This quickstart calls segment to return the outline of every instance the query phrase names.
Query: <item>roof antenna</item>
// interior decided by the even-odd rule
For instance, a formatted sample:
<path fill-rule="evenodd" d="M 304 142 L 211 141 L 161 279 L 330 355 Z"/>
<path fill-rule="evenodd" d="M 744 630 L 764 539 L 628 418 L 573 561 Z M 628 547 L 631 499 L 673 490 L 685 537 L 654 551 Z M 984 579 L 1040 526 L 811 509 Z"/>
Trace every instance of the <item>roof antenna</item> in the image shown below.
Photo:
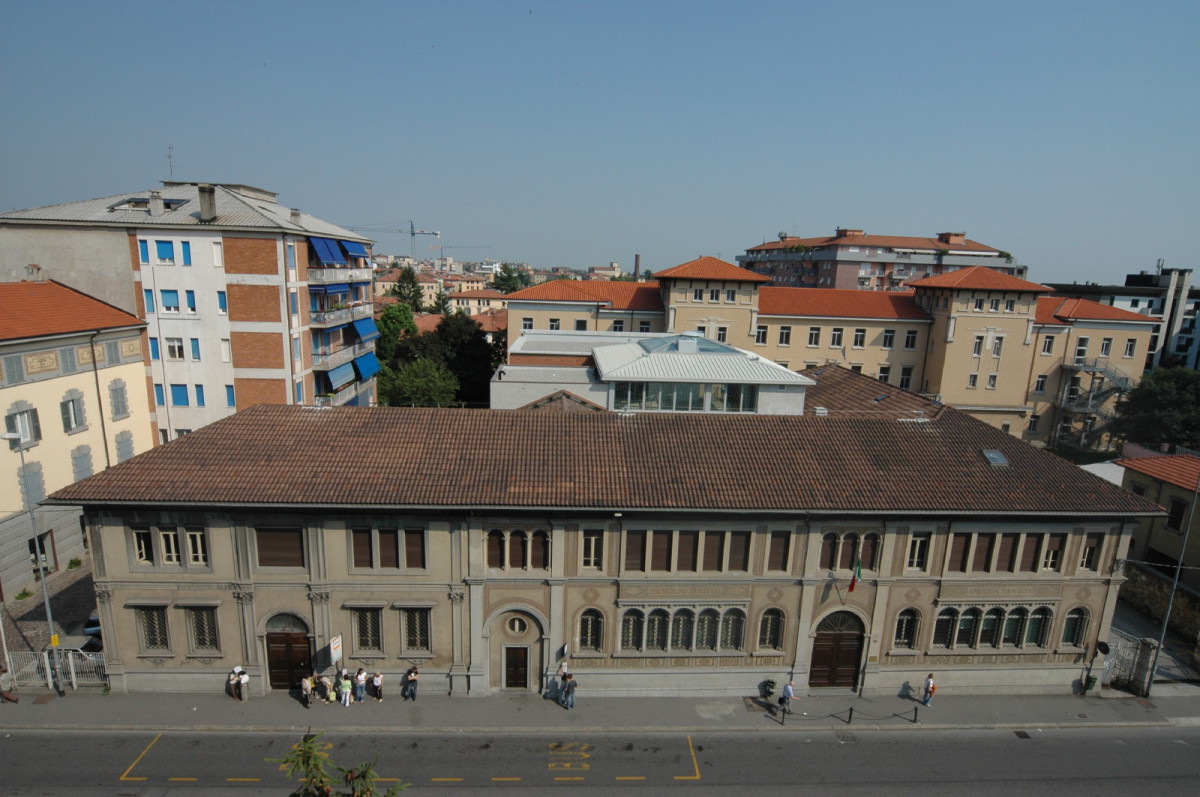
<path fill-rule="evenodd" d="M 168 150 L 167 157 L 169 169 L 169 178 L 172 182 L 174 181 L 173 160 L 173 146 L 168 145 Z"/>

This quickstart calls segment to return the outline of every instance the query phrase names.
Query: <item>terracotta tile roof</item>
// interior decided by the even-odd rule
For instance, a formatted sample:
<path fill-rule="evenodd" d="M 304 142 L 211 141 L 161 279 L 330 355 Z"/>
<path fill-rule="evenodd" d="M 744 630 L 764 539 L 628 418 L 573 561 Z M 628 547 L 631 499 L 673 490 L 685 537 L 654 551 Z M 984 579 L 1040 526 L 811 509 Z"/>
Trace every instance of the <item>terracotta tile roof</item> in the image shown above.
<path fill-rule="evenodd" d="M 414 315 L 414 322 L 419 333 L 433 332 L 444 317 L 441 313 L 420 313 Z"/>
<path fill-rule="evenodd" d="M 1040 324 L 1065 324 L 1075 320 L 1127 321 L 1151 325 L 1156 323 L 1155 319 L 1125 310 L 1082 298 L 1067 298 L 1059 296 L 1038 297 L 1035 320 Z"/>
<path fill-rule="evenodd" d="M 369 407 L 314 408 L 289 405 L 257 405 L 56 491 L 47 502 L 86 505 L 200 506 L 277 505 L 283 506 L 541 510 L 699 510 L 736 512 L 829 513 L 865 512 L 962 514 L 967 516 L 1112 517 L 1161 514 L 1158 506 L 949 407 L 927 422 L 897 420 L 889 416 L 797 416 L 641 413 L 633 414 Z M 991 466 L 981 451 L 1000 450 L 1009 464 Z"/>
<path fill-rule="evenodd" d="M 560 390 L 517 409 L 524 410 L 543 410 L 573 412 L 610 412 L 607 408 L 603 406 L 565 390 Z"/>
<path fill-rule="evenodd" d="M 538 353 L 528 354 L 519 354 L 509 353 L 508 364 L 517 366 L 568 367 L 581 367 L 594 365 L 593 357 L 589 354 L 585 355 L 545 354 Z"/>
<path fill-rule="evenodd" d="M 1134 458 L 1122 458 L 1114 460 L 1115 464 L 1164 482 L 1189 490 L 1195 490 L 1200 479 L 1200 457 L 1188 455 L 1172 455 L 1170 456 Z"/>
<path fill-rule="evenodd" d="M 484 333 L 493 333 L 507 329 L 508 323 L 507 319 L 508 311 L 506 310 L 492 308 L 471 316 L 480 326 Z"/>
<path fill-rule="evenodd" d="M 451 299 L 470 298 L 503 299 L 506 295 L 501 292 L 493 289 L 475 289 L 473 290 L 458 291 L 448 294 Z"/>
<path fill-rule="evenodd" d="M 841 237 L 833 236 L 806 238 L 788 237 L 781 241 L 772 241 L 750 248 L 747 252 L 758 252 L 793 248 L 799 246 L 811 248 L 821 248 L 833 246 L 865 246 L 897 249 L 965 251 L 987 253 L 999 253 L 997 249 L 965 238 L 963 243 L 946 243 L 935 237 L 872 235 L 864 234 Z"/>
<path fill-rule="evenodd" d="M 913 292 L 893 292 L 764 286 L 759 289 L 759 316 L 797 316 L 918 320 L 928 321 L 931 317 L 915 303 Z"/>
<path fill-rule="evenodd" d="M 0 283 L 0 340 L 16 340 L 50 335 L 134 326 L 144 327 L 145 323 L 135 316 L 56 281 L 50 280 L 37 282 L 27 281 Z"/>
<path fill-rule="evenodd" d="M 655 273 L 656 279 L 694 279 L 716 281 L 770 282 L 770 279 L 722 260 L 707 255 L 692 261 Z"/>
<path fill-rule="evenodd" d="M 805 413 L 814 414 L 818 406 L 833 414 L 889 415 L 894 418 L 907 417 L 935 417 L 945 409 L 945 405 L 892 385 L 883 383 L 872 377 L 833 364 L 800 371 L 802 375 L 811 378 L 816 384 L 806 389 Z"/>
<path fill-rule="evenodd" d="M 663 308 L 660 295 L 658 282 L 653 282 L 555 280 L 530 287 L 508 294 L 506 298 L 509 302 L 520 301 L 576 302 L 607 305 L 607 309 L 618 310 L 632 310 L 661 312 Z"/>
<path fill-rule="evenodd" d="M 971 266 L 950 272 L 909 282 L 907 287 L 950 288 L 969 290 L 1017 291 L 1043 293 L 1048 293 L 1052 290 L 1045 286 L 1002 273 L 984 266 Z"/>

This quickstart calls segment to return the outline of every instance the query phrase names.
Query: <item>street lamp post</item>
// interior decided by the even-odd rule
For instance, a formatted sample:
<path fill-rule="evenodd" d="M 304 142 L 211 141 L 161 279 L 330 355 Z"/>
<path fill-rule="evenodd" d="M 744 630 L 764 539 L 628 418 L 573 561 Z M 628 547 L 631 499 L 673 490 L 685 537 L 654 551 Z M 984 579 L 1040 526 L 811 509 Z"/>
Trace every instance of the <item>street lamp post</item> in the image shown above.
<path fill-rule="evenodd" d="M 44 552 L 37 528 L 33 504 L 28 493 L 26 478 L 26 465 L 23 448 L 20 444 L 21 435 L 15 432 L 0 433 L 0 439 L 15 441 L 21 464 L 21 475 L 20 479 L 22 499 L 25 503 L 34 537 L 35 551 L 51 646 L 51 685 L 60 697 L 66 695 L 60 684 L 61 663 L 46 580 L 46 574 L 43 562 Z"/>

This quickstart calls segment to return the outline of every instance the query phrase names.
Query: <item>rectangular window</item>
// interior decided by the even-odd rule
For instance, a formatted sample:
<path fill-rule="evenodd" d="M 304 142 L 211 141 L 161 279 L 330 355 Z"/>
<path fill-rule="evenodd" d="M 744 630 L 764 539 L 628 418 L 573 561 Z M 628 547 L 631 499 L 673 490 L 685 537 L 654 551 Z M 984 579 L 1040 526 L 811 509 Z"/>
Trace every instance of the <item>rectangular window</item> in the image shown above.
<path fill-rule="evenodd" d="M 914 370 L 914 366 L 902 366 L 899 387 L 906 390 L 911 389 L 912 379 Z"/>
<path fill-rule="evenodd" d="M 984 308 L 984 298 L 975 298 L 973 304 L 974 310 L 978 311 L 982 311 Z"/>
<path fill-rule="evenodd" d="M 737 297 L 737 293 L 736 289 L 726 289 L 726 302 L 731 303 L 736 303 Z"/>
<path fill-rule="evenodd" d="M 136 609 L 137 617 L 143 650 L 169 650 L 169 640 L 167 626 L 166 607 L 160 606 L 153 607 L 140 607 Z"/>
<path fill-rule="evenodd" d="M 611 331 L 618 332 L 624 332 L 624 321 L 620 319 L 612 321 Z"/>
<path fill-rule="evenodd" d="M 974 336 L 972 356 L 977 357 L 981 356 L 984 343 L 985 337 L 981 335 Z"/>
<path fill-rule="evenodd" d="M 582 563 L 584 568 L 601 569 L 603 560 L 603 529 L 585 529 L 583 533 L 583 552 Z"/>
<path fill-rule="evenodd" d="M 149 338 L 151 359 L 156 361 L 160 359 L 160 353 L 159 342 L 156 337 Z"/>
<path fill-rule="evenodd" d="M 215 607 L 190 607 L 185 609 L 189 629 L 191 649 L 195 651 L 219 651 L 219 642 L 217 633 L 216 612 Z"/>
<path fill-rule="evenodd" d="M 894 347 L 895 334 L 895 330 L 890 329 L 886 329 L 883 331 L 881 347 L 885 349 L 890 349 Z"/>
<path fill-rule="evenodd" d="M 1039 393 L 1044 393 L 1047 383 L 1048 375 L 1042 374 L 1036 377 L 1034 392 Z"/>
<path fill-rule="evenodd" d="M 975 544 L 971 562 L 971 572 L 990 572 L 991 561 L 997 537 L 993 534 L 977 534 L 975 538 Z"/>
<path fill-rule="evenodd" d="M 214 267 L 223 268 L 224 264 L 223 257 L 223 246 L 221 242 L 213 242 L 212 246 L 213 262 Z"/>
<path fill-rule="evenodd" d="M 1061 556 L 1065 546 L 1066 534 L 1051 534 L 1046 536 L 1042 557 L 1042 562 L 1041 569 L 1044 571 L 1058 571 L 1061 566 Z"/>
<path fill-rule="evenodd" d="M 727 342 L 727 328 L 722 326 L 717 328 L 717 342 Z"/>
<path fill-rule="evenodd" d="M 1136 343 L 1136 339 L 1130 338 L 1126 341 L 1123 357 L 1130 358 L 1135 357 Z"/>
<path fill-rule="evenodd" d="M 878 380 L 885 383 L 889 381 L 890 376 L 891 366 L 887 365 L 880 365 L 878 373 Z"/>
<path fill-rule="evenodd" d="M 378 652 L 382 650 L 382 644 L 380 632 L 380 620 L 381 610 L 373 608 L 367 609 L 355 609 L 351 610 L 354 617 L 356 651 L 371 651 Z"/>
<path fill-rule="evenodd" d="M 1024 539 L 1020 560 L 1020 570 L 1023 572 L 1036 572 L 1038 563 L 1041 561 L 1041 535 L 1033 534 L 1027 534 Z"/>
<path fill-rule="evenodd" d="M 228 311 L 226 291 L 217 291 L 218 310 L 220 314 L 225 315 Z"/>
<path fill-rule="evenodd" d="M 352 532 L 352 558 L 353 566 L 357 568 L 373 568 L 372 543 L 372 530 L 368 528 L 354 528 Z"/>
<path fill-rule="evenodd" d="M 702 302 L 704 297 L 703 289 L 699 288 L 695 288 L 693 291 L 693 301 L 698 302 Z"/>
<path fill-rule="evenodd" d="M 404 529 L 405 567 L 411 569 L 426 569 L 425 533 L 423 529 Z"/>
<path fill-rule="evenodd" d="M 929 550 L 931 535 L 927 533 L 918 533 L 911 536 L 909 543 L 906 563 L 906 567 L 910 569 L 925 570 L 927 566 L 927 559 Z"/>
<path fill-rule="evenodd" d="M 194 361 L 201 361 L 200 339 L 196 338 L 189 339 L 191 352 L 191 359 Z"/>
<path fill-rule="evenodd" d="M 720 289 L 709 289 L 709 301 L 714 302 L 720 302 Z"/>
<path fill-rule="evenodd" d="M 1005 302 L 1005 309 L 1004 307 L 1006 313 L 1011 313 L 1015 312 L 1015 300 L 1011 299 L 1007 299 Z"/>
<path fill-rule="evenodd" d="M 996 358 L 1001 357 L 1004 339 L 1003 337 L 997 336 L 993 343 L 992 352 L 992 356 Z"/>
<path fill-rule="evenodd" d="M 153 290 L 148 289 L 143 290 L 144 298 L 145 310 L 147 314 L 156 313 L 154 295 Z"/>
<path fill-rule="evenodd" d="M 587 331 L 587 319 L 575 319 L 575 331 Z"/>
<path fill-rule="evenodd" d="M 831 332 L 831 347 L 835 348 L 839 348 L 843 346 L 843 335 L 844 331 L 843 328 L 833 328 Z"/>
<path fill-rule="evenodd" d="M 1046 355 L 1053 354 L 1055 335 L 1046 335 L 1043 339 L 1041 353 Z"/>
<path fill-rule="evenodd" d="M 161 312 L 165 314 L 179 314 L 179 299 L 178 290 L 160 290 L 160 298 Z"/>
<path fill-rule="evenodd" d="M 85 423 L 82 397 L 71 397 L 60 403 L 60 409 L 65 433 L 71 433 L 85 427 Z"/>
<path fill-rule="evenodd" d="M 747 531 L 734 531 L 729 534 L 729 551 L 728 570 L 746 572 L 749 568 L 751 534 Z"/>
<path fill-rule="evenodd" d="M 707 329 L 705 325 L 698 325 L 696 328 L 696 332 L 702 337 L 706 337 L 707 333 Z"/>
<path fill-rule="evenodd" d="M 170 241 L 155 241 L 156 251 L 156 262 L 160 265 L 174 265 L 175 260 L 173 243 Z"/>
<path fill-rule="evenodd" d="M 821 327 L 809 327 L 808 334 L 808 340 L 807 345 L 812 346 L 820 346 Z"/>
<path fill-rule="evenodd" d="M 917 330 L 907 330 L 905 333 L 905 337 L 904 348 L 907 350 L 915 350 L 917 343 Z"/>
<path fill-rule="evenodd" d="M 667 571 L 670 567 L 673 531 L 652 531 L 651 536 L 651 571 Z"/>
<path fill-rule="evenodd" d="M 557 331 L 561 329 L 560 319 L 556 318 L 550 318 L 549 321 L 549 329 L 553 331 Z"/>
<path fill-rule="evenodd" d="M 236 407 L 234 391 L 234 385 L 226 385 L 225 388 L 227 407 Z"/>
<path fill-rule="evenodd" d="M 703 543 L 704 544 L 702 569 L 706 571 L 719 571 L 723 569 L 724 561 L 724 542 L 725 536 L 724 532 L 705 531 Z"/>
<path fill-rule="evenodd" d="M 866 329 L 862 328 L 855 328 L 853 335 L 853 342 L 852 344 L 853 348 L 863 348 L 865 344 Z"/>
<path fill-rule="evenodd" d="M 762 345 L 766 343 L 767 337 L 767 326 L 763 325 L 757 325 L 755 332 L 755 344 Z"/>
<path fill-rule="evenodd" d="M 185 303 L 189 314 L 194 314 L 197 312 L 197 308 L 195 296 L 195 292 L 192 290 L 185 290 Z"/>
<path fill-rule="evenodd" d="M 133 527 L 131 531 L 133 550 L 133 557 L 135 564 L 151 565 L 155 563 L 152 534 L 149 528 L 143 527 Z"/>
<path fill-rule="evenodd" d="M 695 572 L 697 568 L 697 557 L 699 541 L 699 532 L 694 530 L 681 530 L 678 534 L 676 561 L 676 570 L 683 572 Z"/>
<path fill-rule="evenodd" d="M 995 572 L 1015 572 L 1017 551 L 1020 539 L 1020 535 L 1016 533 L 1007 533 L 1001 535 L 998 554 L 996 558 Z"/>
<path fill-rule="evenodd" d="M 523 317 L 521 321 L 521 330 L 533 330 L 533 319 L 530 317 Z"/>
<path fill-rule="evenodd" d="M 998 375 L 994 373 L 988 375 L 987 382 L 987 389 L 994 389 L 997 387 L 997 383 Z"/>
<path fill-rule="evenodd" d="M 188 561 L 190 565 L 204 566 L 208 566 L 208 557 L 206 533 L 204 529 L 192 528 L 186 529 L 186 535 L 188 554 Z"/>
<path fill-rule="evenodd" d="M 431 650 L 430 641 L 430 616 L 431 610 L 426 608 L 411 608 L 402 610 L 402 617 L 405 646 L 405 651 L 427 651 Z"/>
<path fill-rule="evenodd" d="M 165 397 L 163 385 L 160 383 L 154 383 L 154 390 L 156 406 L 165 406 Z"/>
<path fill-rule="evenodd" d="M 148 245 L 148 241 L 143 239 L 138 239 L 139 264 L 149 264 Z"/>
<path fill-rule="evenodd" d="M 192 264 L 190 242 L 185 241 L 181 243 L 182 266 L 191 266 Z"/>
<path fill-rule="evenodd" d="M 791 326 L 781 326 L 779 330 L 779 337 L 778 339 L 779 345 L 790 345 Z"/>
<path fill-rule="evenodd" d="M 644 333 L 649 333 L 651 330 L 651 323 L 648 321 L 639 321 L 639 332 Z"/>
<path fill-rule="evenodd" d="M 179 361 L 184 359 L 184 352 L 183 339 L 176 337 L 169 337 L 164 339 L 166 350 L 166 359 L 174 361 Z"/>
<path fill-rule="evenodd" d="M 255 534 L 259 567 L 305 567 L 305 556 L 302 531 L 297 528 L 257 528 Z"/>
<path fill-rule="evenodd" d="M 1035 433 L 1038 431 L 1038 427 L 1040 420 L 1040 415 L 1036 414 L 1031 414 L 1028 423 L 1027 431 L 1031 433 Z"/>
<path fill-rule="evenodd" d="M 641 572 L 645 570 L 645 554 L 646 532 L 642 530 L 633 530 L 626 532 L 625 570 Z"/>
<path fill-rule="evenodd" d="M 954 572 L 967 572 L 967 552 L 971 534 L 957 533 L 952 535 L 949 559 L 947 565 L 947 570 Z"/>
<path fill-rule="evenodd" d="M 194 386 L 195 400 L 195 405 L 198 407 L 205 407 L 205 397 L 204 386 L 201 384 L 195 384 Z"/>
<path fill-rule="evenodd" d="M 178 544 L 178 537 L 175 529 L 159 530 L 159 540 L 163 563 L 177 565 L 181 563 L 181 556 Z"/>
<path fill-rule="evenodd" d="M 774 531 L 770 534 L 767 569 L 775 571 L 782 571 L 787 569 L 790 550 L 791 533 L 786 531 Z"/>
<path fill-rule="evenodd" d="M 1185 501 L 1172 497 L 1170 501 L 1169 513 L 1166 522 L 1166 528 L 1176 531 L 1182 531 L 1187 505 Z"/>
<path fill-rule="evenodd" d="M 231 350 L 230 339 L 221 339 L 220 343 L 222 359 L 223 362 L 230 362 L 231 358 Z"/>
<path fill-rule="evenodd" d="M 1099 553 L 1103 540 L 1103 534 L 1095 533 L 1085 535 L 1080 555 L 1079 568 L 1094 571 L 1098 570 L 1099 560 Z"/>
<path fill-rule="evenodd" d="M 998 312 L 1000 308 L 1000 299 L 994 298 L 989 301 L 989 312 Z"/>
<path fill-rule="evenodd" d="M 189 406 L 189 399 L 187 385 L 183 384 L 170 384 L 171 406 Z"/>
<path fill-rule="evenodd" d="M 967 386 L 969 389 L 973 389 L 977 387 L 978 381 L 978 373 L 972 373 L 968 375 L 968 382 Z"/>
<path fill-rule="evenodd" d="M 1103 338 L 1100 347 L 1100 357 L 1109 357 L 1111 353 L 1113 338 Z"/>

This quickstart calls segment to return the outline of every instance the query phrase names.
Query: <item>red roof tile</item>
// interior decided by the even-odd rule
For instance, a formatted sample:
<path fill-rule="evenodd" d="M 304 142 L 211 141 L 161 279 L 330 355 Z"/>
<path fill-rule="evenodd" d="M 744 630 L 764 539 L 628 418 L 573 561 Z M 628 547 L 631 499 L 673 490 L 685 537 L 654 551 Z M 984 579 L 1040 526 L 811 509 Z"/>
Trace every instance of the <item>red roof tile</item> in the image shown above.
<path fill-rule="evenodd" d="M 146 325 L 137 317 L 58 282 L 51 280 L 39 282 L 18 282 L 0 283 L 0 340 L 15 340 L 49 335 Z"/>
<path fill-rule="evenodd" d="M 788 237 L 781 241 L 765 242 L 746 251 L 755 252 L 794 248 L 800 246 L 811 248 L 822 248 L 832 246 L 865 246 L 897 249 L 970 251 L 985 253 L 1000 252 L 995 248 L 967 239 L 962 243 L 946 243 L 935 237 L 872 235 L 865 234 L 840 237 L 833 236 L 806 238 Z"/>
<path fill-rule="evenodd" d="M 1038 297 L 1036 312 L 1036 321 L 1040 324 L 1064 324 L 1074 320 L 1126 321 L 1147 324 L 1155 324 L 1155 320 L 1149 317 L 1086 299 L 1078 298 L 1065 298 L 1060 296 Z"/>
<path fill-rule="evenodd" d="M 818 406 L 834 414 L 889 415 L 894 418 L 908 417 L 913 418 L 925 417 L 933 418 L 945 409 L 945 405 L 893 385 L 885 384 L 874 378 L 833 364 L 800 371 L 816 383 L 806 389 L 805 408 L 807 413 L 814 414 Z"/>
<path fill-rule="evenodd" d="M 907 287 L 950 288 L 969 290 L 1017 291 L 1027 292 L 1047 293 L 1052 291 L 1048 287 L 999 272 L 985 266 L 973 266 L 909 282 Z"/>
<path fill-rule="evenodd" d="M 1200 479 L 1200 457 L 1188 455 L 1174 455 L 1170 456 L 1135 458 L 1123 458 L 1115 460 L 1115 464 L 1187 490 L 1195 490 Z"/>
<path fill-rule="evenodd" d="M 621 310 L 639 310 L 661 312 L 662 306 L 658 282 L 653 282 L 554 280 L 513 292 L 505 296 L 509 302 L 526 301 L 576 302 L 607 305 L 608 309 Z"/>
<path fill-rule="evenodd" d="M 916 304 L 913 292 L 887 292 L 838 289 L 802 288 L 765 286 L 759 289 L 759 315 L 894 319 L 915 320 L 929 320 L 930 316 Z"/>
<path fill-rule="evenodd" d="M 656 279 L 693 279 L 719 281 L 770 282 L 770 279 L 722 260 L 707 255 L 695 260 L 655 273 Z"/>

